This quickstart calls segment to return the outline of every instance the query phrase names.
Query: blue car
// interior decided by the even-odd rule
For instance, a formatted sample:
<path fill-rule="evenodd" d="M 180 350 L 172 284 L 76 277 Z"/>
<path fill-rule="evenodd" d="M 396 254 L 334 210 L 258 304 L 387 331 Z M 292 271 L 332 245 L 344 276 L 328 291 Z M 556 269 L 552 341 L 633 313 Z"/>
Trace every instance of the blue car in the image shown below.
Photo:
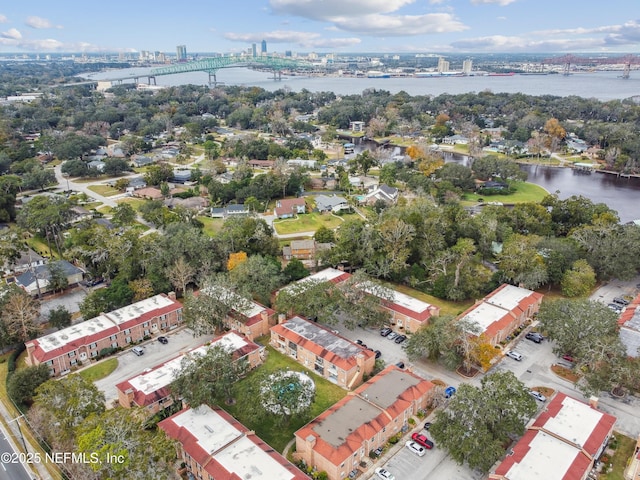
<path fill-rule="evenodd" d="M 445 389 L 445 398 L 449 398 L 453 396 L 456 392 L 456 388 L 452 386 L 450 386 Z"/>

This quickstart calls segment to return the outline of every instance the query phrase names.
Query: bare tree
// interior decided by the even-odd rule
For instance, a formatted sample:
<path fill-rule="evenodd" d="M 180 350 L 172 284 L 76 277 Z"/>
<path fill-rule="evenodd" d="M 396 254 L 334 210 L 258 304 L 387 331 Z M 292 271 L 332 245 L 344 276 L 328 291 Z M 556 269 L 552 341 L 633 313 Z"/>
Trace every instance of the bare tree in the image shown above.
<path fill-rule="evenodd" d="M 40 330 L 39 326 L 35 323 L 40 311 L 40 305 L 38 301 L 34 299 L 26 293 L 19 290 L 14 290 L 10 295 L 4 307 L 0 317 L 5 325 L 9 335 L 19 341 L 24 342 L 34 337 Z"/>
<path fill-rule="evenodd" d="M 175 288 L 180 289 L 180 291 L 184 296 L 187 284 L 195 279 L 195 269 L 181 256 L 172 266 L 167 268 L 167 274 L 170 281 Z"/>

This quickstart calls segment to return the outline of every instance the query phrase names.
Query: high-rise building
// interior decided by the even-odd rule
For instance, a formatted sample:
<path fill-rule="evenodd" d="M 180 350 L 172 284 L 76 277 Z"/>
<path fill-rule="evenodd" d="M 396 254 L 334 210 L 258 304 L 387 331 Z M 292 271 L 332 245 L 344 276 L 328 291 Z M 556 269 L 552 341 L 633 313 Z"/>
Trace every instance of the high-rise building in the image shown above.
<path fill-rule="evenodd" d="M 187 59 L 187 53 L 186 46 L 184 45 L 178 45 L 176 48 L 177 56 L 177 60 L 180 61 L 186 61 Z"/>
<path fill-rule="evenodd" d="M 444 72 L 448 72 L 449 70 L 449 62 L 444 59 L 446 58 L 442 57 L 439 57 L 437 71 L 441 73 Z"/>
<path fill-rule="evenodd" d="M 261 52 L 262 54 L 266 54 L 267 52 L 267 44 L 266 40 L 262 40 L 261 45 Z"/>
<path fill-rule="evenodd" d="M 257 56 L 257 47 L 256 43 L 253 43 L 252 46 L 252 56 L 255 57 Z"/>

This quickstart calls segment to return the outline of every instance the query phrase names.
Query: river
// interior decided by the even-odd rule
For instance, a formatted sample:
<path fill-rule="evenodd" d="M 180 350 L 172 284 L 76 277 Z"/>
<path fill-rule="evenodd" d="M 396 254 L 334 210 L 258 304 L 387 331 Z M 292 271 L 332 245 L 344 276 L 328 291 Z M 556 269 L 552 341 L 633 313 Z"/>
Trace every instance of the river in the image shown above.
<path fill-rule="evenodd" d="M 640 71 L 633 71 L 628 79 L 620 78 L 622 72 L 603 72 L 581 73 L 565 76 L 559 74 L 539 75 L 437 77 L 419 78 L 408 77 L 398 78 L 363 78 L 328 76 L 315 77 L 297 76 L 274 80 L 265 72 L 254 71 L 246 68 L 225 68 L 217 71 L 217 80 L 227 85 L 258 86 L 270 91 L 286 87 L 294 91 L 308 90 L 313 92 L 320 91 L 330 91 L 339 95 L 360 94 L 364 90 L 370 88 L 386 90 L 392 93 L 404 91 L 411 95 L 425 95 L 456 94 L 487 91 L 498 93 L 520 93 L 535 95 L 577 96 L 602 100 L 623 99 L 640 95 Z M 187 84 L 208 85 L 208 74 L 203 71 L 155 77 L 158 85 L 173 86 Z M 95 80 L 116 78 L 134 75 L 141 75 L 140 82 L 146 79 L 142 76 L 149 72 L 150 68 L 132 68 L 121 70 L 114 70 L 89 74 L 87 78 Z"/>

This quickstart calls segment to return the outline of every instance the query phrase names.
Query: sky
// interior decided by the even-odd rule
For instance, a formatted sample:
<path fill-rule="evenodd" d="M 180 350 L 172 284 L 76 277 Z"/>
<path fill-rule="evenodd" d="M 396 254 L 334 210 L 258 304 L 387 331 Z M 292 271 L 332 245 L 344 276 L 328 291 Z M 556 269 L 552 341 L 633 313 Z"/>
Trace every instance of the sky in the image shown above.
<path fill-rule="evenodd" d="M 397 53 L 549 53 L 614 52 L 640 53 L 640 13 L 634 0 L 259 0 L 173 0 L 137 1 L 111 0 L 104 2 L 69 0 L 45 0 L 11 1 L 0 1 L 0 53 L 119 52 L 160 51 L 175 54 L 177 45 L 186 45 L 188 54 L 199 52 L 240 52 L 266 40 L 268 52 L 329 53 L 364 52 Z"/>

